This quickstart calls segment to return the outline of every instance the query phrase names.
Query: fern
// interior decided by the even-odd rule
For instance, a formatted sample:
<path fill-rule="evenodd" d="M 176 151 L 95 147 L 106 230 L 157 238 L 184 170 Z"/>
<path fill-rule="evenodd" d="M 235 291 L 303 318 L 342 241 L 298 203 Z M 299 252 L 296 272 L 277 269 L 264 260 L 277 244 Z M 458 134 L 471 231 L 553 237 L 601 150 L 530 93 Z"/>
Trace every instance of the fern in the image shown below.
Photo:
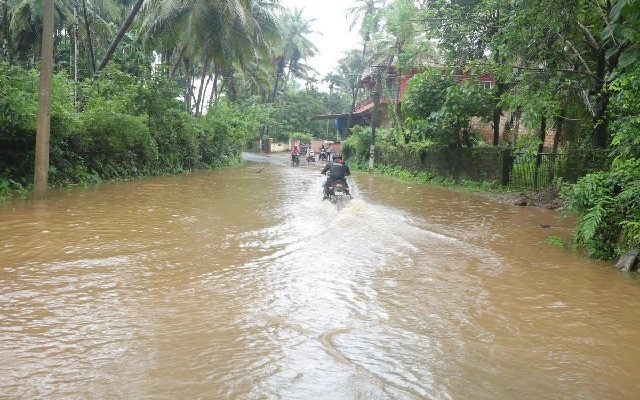
<path fill-rule="evenodd" d="M 622 229 L 622 240 L 630 247 L 640 247 L 640 217 L 639 220 L 631 221 L 624 221 L 621 223 Z"/>
<path fill-rule="evenodd" d="M 580 218 L 574 234 L 577 244 L 583 244 L 594 238 L 606 215 L 607 204 L 610 203 L 611 198 L 607 196 L 599 199 L 587 213 Z"/>

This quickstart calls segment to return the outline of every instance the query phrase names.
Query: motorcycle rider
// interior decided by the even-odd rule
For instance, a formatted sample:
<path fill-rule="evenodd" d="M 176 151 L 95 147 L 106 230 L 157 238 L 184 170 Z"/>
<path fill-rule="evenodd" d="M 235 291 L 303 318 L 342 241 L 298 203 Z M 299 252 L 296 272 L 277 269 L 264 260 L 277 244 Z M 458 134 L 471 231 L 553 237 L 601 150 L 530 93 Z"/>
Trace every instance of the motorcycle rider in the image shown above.
<path fill-rule="evenodd" d="M 319 160 L 323 160 L 327 161 L 326 152 L 324 145 L 321 145 L 319 157 Z"/>
<path fill-rule="evenodd" d="M 315 161 L 315 153 L 312 147 L 310 146 L 308 147 L 307 156 L 307 161 Z"/>
<path fill-rule="evenodd" d="M 297 145 L 294 145 L 294 146 L 291 151 L 291 159 L 294 163 L 298 157 L 299 159 L 299 151 Z"/>
<path fill-rule="evenodd" d="M 329 188 L 332 183 L 339 180 L 343 180 L 348 188 L 346 181 L 346 176 L 350 176 L 350 170 L 347 164 L 343 162 L 342 157 L 338 154 L 336 154 L 333 162 L 328 162 L 320 173 L 325 174 L 329 171 L 329 175 L 324 184 L 324 195 L 323 199 L 328 197 L 329 192 Z"/>

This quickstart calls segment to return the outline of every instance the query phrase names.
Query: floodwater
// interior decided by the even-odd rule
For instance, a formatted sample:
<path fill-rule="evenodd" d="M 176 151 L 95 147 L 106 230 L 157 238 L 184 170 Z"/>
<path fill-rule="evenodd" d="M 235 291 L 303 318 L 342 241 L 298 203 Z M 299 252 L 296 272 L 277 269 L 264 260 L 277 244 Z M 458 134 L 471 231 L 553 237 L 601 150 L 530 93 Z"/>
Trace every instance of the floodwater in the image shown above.
<path fill-rule="evenodd" d="M 228 169 L 100 185 L 94 188 L 54 191 L 46 201 L 0 205 L 0 398 L 19 399 L 167 398 L 172 399 L 627 399 L 640 397 L 640 288 L 635 275 L 616 272 L 609 264 L 586 259 L 570 249 L 558 249 L 543 242 L 551 235 L 570 237 L 570 221 L 556 220 L 554 212 L 494 203 L 481 197 L 358 173 L 350 179 L 355 197 L 342 211 L 321 200 L 319 166 L 290 167 L 283 158 L 252 155 L 250 163 Z"/>

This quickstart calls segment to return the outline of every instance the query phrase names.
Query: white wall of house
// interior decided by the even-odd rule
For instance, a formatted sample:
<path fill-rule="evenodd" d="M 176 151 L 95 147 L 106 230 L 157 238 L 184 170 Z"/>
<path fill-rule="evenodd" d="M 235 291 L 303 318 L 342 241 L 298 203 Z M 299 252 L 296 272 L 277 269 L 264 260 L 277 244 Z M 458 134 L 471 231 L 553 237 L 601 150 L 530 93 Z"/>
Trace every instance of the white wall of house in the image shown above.
<path fill-rule="evenodd" d="M 289 144 L 285 142 L 284 143 L 280 142 L 273 142 L 271 147 L 271 151 L 274 152 L 284 152 L 289 150 Z"/>

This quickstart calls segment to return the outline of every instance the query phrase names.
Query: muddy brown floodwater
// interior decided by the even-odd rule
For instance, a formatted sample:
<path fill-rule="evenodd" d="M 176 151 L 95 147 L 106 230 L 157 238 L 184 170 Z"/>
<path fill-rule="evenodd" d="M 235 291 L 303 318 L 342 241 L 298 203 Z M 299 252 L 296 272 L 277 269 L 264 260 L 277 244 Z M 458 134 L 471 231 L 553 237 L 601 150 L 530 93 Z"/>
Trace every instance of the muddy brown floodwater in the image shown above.
<path fill-rule="evenodd" d="M 248 155 L 249 163 L 232 168 L 53 192 L 45 202 L 0 204 L 0 398 L 17 399 L 167 398 L 268 399 L 628 399 L 640 397 L 640 287 L 634 275 L 620 274 L 608 264 L 586 259 L 570 249 L 558 249 L 543 242 L 550 235 L 570 237 L 570 222 L 555 220 L 556 212 L 495 203 L 477 196 L 356 173 L 350 181 L 356 198 L 342 211 L 321 200 L 319 166 L 290 167 L 284 158 Z"/>

